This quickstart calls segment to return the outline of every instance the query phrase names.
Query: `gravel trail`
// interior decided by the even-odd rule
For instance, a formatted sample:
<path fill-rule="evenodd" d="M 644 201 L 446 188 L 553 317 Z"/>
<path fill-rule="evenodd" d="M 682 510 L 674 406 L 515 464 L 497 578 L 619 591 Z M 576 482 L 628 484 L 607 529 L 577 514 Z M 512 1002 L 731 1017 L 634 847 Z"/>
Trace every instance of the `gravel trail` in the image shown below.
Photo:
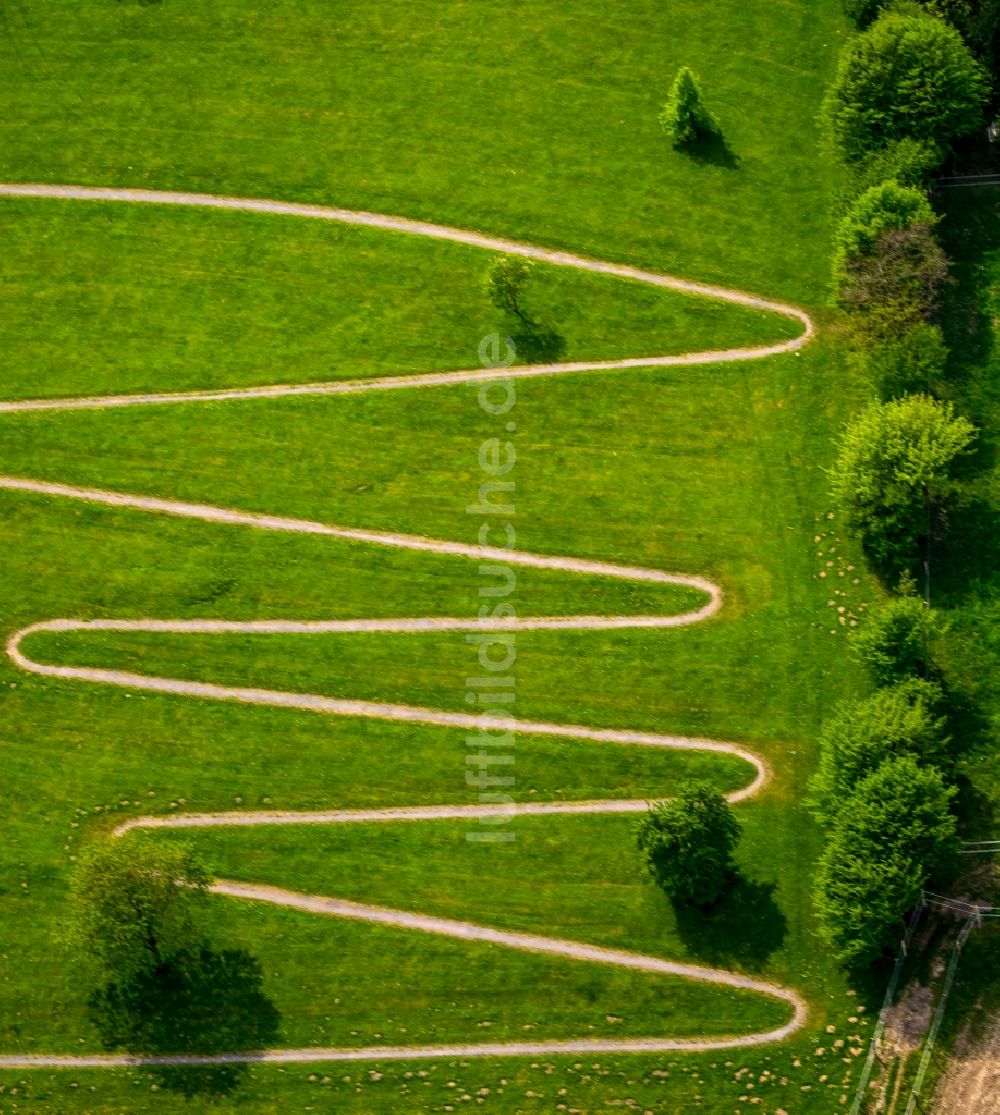
<path fill-rule="evenodd" d="M 686 586 L 706 595 L 703 606 L 678 615 L 513 617 L 502 621 L 443 616 L 305 621 L 141 618 L 129 620 L 50 619 L 27 626 L 8 638 L 7 653 L 21 669 L 47 677 L 183 696 L 476 731 L 492 727 L 592 743 L 717 752 L 746 761 L 753 778 L 728 799 L 737 803 L 759 792 L 769 776 L 764 760 L 748 748 L 729 742 L 626 729 L 602 729 L 255 688 L 246 688 L 88 667 L 54 665 L 31 658 L 21 645 L 31 635 L 95 630 L 195 634 L 330 634 L 672 628 L 711 619 L 722 607 L 722 590 L 705 577 L 586 559 L 529 553 L 390 532 L 372 531 L 234 509 L 7 476 L 0 478 L 0 489 L 243 528 L 326 536 L 350 542 L 638 582 Z M 201 207 L 333 221 L 443 240 L 634 281 L 790 317 L 803 327 L 797 338 L 766 346 L 629 359 L 445 372 L 357 381 L 77 398 L 0 401 L 0 412 L 88 409 L 428 388 L 509 378 L 752 360 L 799 349 L 814 335 L 810 317 L 797 307 L 736 291 L 422 221 L 315 205 L 164 191 L 73 186 L 0 184 L 0 196 Z M 764 994 L 788 1004 L 792 1017 L 778 1029 L 757 1034 L 683 1039 L 662 1037 L 351 1048 L 284 1049 L 215 1055 L 0 1055 L 0 1068 L 201 1065 L 254 1062 L 307 1062 L 415 1060 L 484 1056 L 703 1051 L 751 1046 L 781 1040 L 805 1024 L 806 1004 L 796 992 L 780 985 L 724 971 L 565 940 L 243 882 L 217 880 L 211 890 L 220 896 L 567 958 L 689 979 Z M 635 813 L 647 808 L 645 801 L 614 799 L 570 802 L 518 802 L 508 806 L 484 804 L 427 804 L 380 809 L 300 811 L 250 811 L 134 817 L 117 826 L 117 836 L 136 829 L 365 823 L 480 818 L 512 813 L 525 815 Z"/>

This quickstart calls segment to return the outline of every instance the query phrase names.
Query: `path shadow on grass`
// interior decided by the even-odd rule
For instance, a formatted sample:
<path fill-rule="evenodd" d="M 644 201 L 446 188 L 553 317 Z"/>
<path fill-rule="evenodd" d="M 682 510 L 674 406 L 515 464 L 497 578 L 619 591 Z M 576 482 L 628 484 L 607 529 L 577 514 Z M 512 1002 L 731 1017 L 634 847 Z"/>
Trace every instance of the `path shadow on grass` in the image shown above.
<path fill-rule="evenodd" d="M 215 951 L 204 945 L 199 952 L 135 977 L 106 984 L 92 995 L 87 1007 L 105 1048 L 137 1054 L 204 1054 L 258 1051 L 275 1045 L 281 1014 L 262 990 L 262 971 L 258 960 L 243 950 Z M 189 1096 L 219 1097 L 231 1093 L 240 1083 L 247 1065 L 212 1066 L 147 1066 L 160 1087 Z"/>
<path fill-rule="evenodd" d="M 696 907 L 677 904 L 674 909 L 678 933 L 690 953 L 710 966 L 727 967 L 738 966 L 748 970 L 760 970 L 774 951 L 781 947 L 787 932 L 787 920 L 772 897 L 776 884 L 753 881 L 738 873 L 722 898 L 710 907 Z"/>
<path fill-rule="evenodd" d="M 705 165 L 711 165 L 734 170 L 738 168 L 741 161 L 739 156 L 734 153 L 723 135 L 715 135 L 700 138 L 683 144 L 675 145 L 675 149 L 691 158 L 694 162 Z"/>

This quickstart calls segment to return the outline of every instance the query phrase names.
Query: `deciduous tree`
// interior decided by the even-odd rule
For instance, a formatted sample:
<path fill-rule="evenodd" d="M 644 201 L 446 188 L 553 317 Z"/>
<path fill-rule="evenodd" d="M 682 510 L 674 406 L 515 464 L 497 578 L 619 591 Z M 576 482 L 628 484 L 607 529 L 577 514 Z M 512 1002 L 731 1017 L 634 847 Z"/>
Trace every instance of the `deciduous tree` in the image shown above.
<path fill-rule="evenodd" d="M 905 228 L 888 230 L 882 233 L 869 251 L 854 255 L 846 260 L 839 288 L 839 302 L 850 315 L 850 325 L 856 339 L 863 345 L 877 345 L 896 341 L 923 324 L 929 323 L 937 316 L 942 288 L 950 281 L 949 263 L 929 223 L 916 223 Z"/>
<path fill-rule="evenodd" d="M 200 908 L 211 880 L 210 873 L 187 844 L 158 842 L 142 837 L 97 840 L 82 849 L 70 886 L 71 937 L 84 956 L 109 975 L 122 978 L 163 967 L 178 956 L 197 954 L 202 942 Z"/>
<path fill-rule="evenodd" d="M 859 358 L 861 370 L 882 399 L 886 400 L 915 392 L 936 390 L 943 380 L 948 354 L 940 327 L 920 320 L 911 328 L 896 336 L 880 339 L 870 347 L 863 348 Z"/>
<path fill-rule="evenodd" d="M 887 12 L 862 33 L 850 40 L 842 52 L 836 76 L 823 107 L 829 137 L 849 162 L 859 162 L 872 152 L 904 137 L 942 145 L 981 126 L 988 85 L 984 71 L 954 28 L 930 14 Z"/>
<path fill-rule="evenodd" d="M 732 872 L 734 851 L 739 839 L 740 827 L 725 797 L 708 782 L 693 781 L 680 784 L 675 798 L 652 805 L 640 823 L 638 831 L 638 845 L 644 856 L 649 873 L 669 897 L 676 902 L 699 906 L 711 905 L 720 897 Z"/>
<path fill-rule="evenodd" d="M 528 320 L 521 305 L 521 298 L 533 266 L 531 262 L 519 256 L 500 255 L 493 259 L 484 278 L 484 289 L 491 302 L 498 308 L 519 318 L 527 324 Z"/>
<path fill-rule="evenodd" d="M 944 629 L 944 623 L 936 610 L 927 606 L 922 598 L 916 595 L 914 581 L 904 577 L 899 593 L 868 612 L 866 620 L 852 636 L 849 645 L 851 652 L 870 672 L 877 685 L 890 685 L 909 677 L 920 676 L 927 672 L 934 643 Z"/>
<path fill-rule="evenodd" d="M 940 766 L 948 761 L 948 739 L 944 717 L 938 712 L 942 694 L 938 684 L 912 676 L 863 700 L 842 704 L 824 725 L 820 737 L 820 765 L 810 782 L 810 807 L 824 824 L 832 823 L 858 783 L 887 759 L 907 753 L 922 764 Z"/>
<path fill-rule="evenodd" d="M 904 915 L 920 901 L 921 890 L 930 878 L 948 869 L 957 850 L 956 825 L 950 807 L 955 790 L 946 786 L 939 770 L 919 765 L 910 755 L 888 760 L 860 782 L 839 813 L 817 869 L 813 895 L 821 934 L 839 961 L 852 968 L 875 960 L 886 947 L 894 946 L 900 934 Z"/>
<path fill-rule="evenodd" d="M 966 451 L 976 436 L 973 425 L 955 413 L 951 404 L 923 395 L 907 395 L 900 399 L 870 405 L 849 424 L 842 438 L 838 457 L 830 473 L 833 495 L 845 513 L 846 525 L 859 535 L 867 552 L 881 565 L 899 570 L 909 569 L 918 556 L 920 539 L 928 534 L 928 517 L 947 503 L 956 487 L 951 475 L 954 460 Z"/>

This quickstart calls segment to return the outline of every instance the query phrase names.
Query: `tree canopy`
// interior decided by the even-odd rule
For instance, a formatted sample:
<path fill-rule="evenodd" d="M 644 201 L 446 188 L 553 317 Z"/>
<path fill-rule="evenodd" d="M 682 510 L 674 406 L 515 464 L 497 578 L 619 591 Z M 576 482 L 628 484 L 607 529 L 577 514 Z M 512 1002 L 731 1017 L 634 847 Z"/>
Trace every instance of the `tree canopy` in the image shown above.
<path fill-rule="evenodd" d="M 928 533 L 928 514 L 947 500 L 955 487 L 950 473 L 955 459 L 970 447 L 976 430 L 965 418 L 956 415 L 952 404 L 919 394 L 870 405 L 849 424 L 842 438 L 839 454 L 830 474 L 833 495 L 845 512 L 847 526 L 858 534 L 870 555 L 881 564 L 907 569 L 917 557 L 918 540 Z"/>
<path fill-rule="evenodd" d="M 942 382 L 948 358 L 948 352 L 940 326 L 920 321 L 898 335 L 880 339 L 866 349 L 860 359 L 866 377 L 883 400 L 925 390 L 932 391 Z"/>
<path fill-rule="evenodd" d="M 847 260 L 856 255 L 870 253 L 881 236 L 891 230 L 902 230 L 920 222 L 933 226 L 938 219 L 923 190 L 911 186 L 901 185 L 895 180 L 887 180 L 869 188 L 853 201 L 838 225 L 835 238 L 835 266 L 838 274 L 842 274 Z"/>
<path fill-rule="evenodd" d="M 889 599 L 870 611 L 865 621 L 852 636 L 849 644 L 852 654 L 868 668 L 877 685 L 890 685 L 905 678 L 924 674 L 932 645 L 944 626 L 937 612 L 916 595 L 912 581 L 904 582 L 901 594 Z"/>
<path fill-rule="evenodd" d="M 904 138 L 940 145 L 981 126 L 988 87 L 987 77 L 958 32 L 942 20 L 928 14 L 890 12 L 882 15 L 871 27 L 848 42 L 841 55 L 837 72 L 825 102 L 824 114 L 830 138 L 849 162 L 861 162 L 869 153 Z"/>
<path fill-rule="evenodd" d="M 941 765 L 947 761 L 948 738 L 944 718 L 936 712 L 942 696 L 939 686 L 925 679 L 908 678 L 861 701 L 841 704 L 832 718 L 824 724 L 820 737 L 820 765 L 810 782 L 810 806 L 824 823 L 832 823 L 858 783 L 891 757 L 908 754 L 922 764 Z"/>
<path fill-rule="evenodd" d="M 652 805 L 640 823 L 638 831 L 638 846 L 645 856 L 648 872 L 671 899 L 678 902 L 698 906 L 710 905 L 720 897 L 732 872 L 733 853 L 739 839 L 740 826 L 724 796 L 708 782 L 691 781 L 680 784 L 675 798 Z"/>
<path fill-rule="evenodd" d="M 911 755 L 887 760 L 860 782 L 839 813 L 818 867 L 814 895 L 821 935 L 841 962 L 851 967 L 871 962 L 888 946 L 896 944 L 904 914 L 918 903 L 927 879 L 948 868 L 957 849 L 956 823 L 949 809 L 956 790 L 946 786 L 939 770 L 920 766 Z"/>
<path fill-rule="evenodd" d="M 210 874 L 188 845 L 177 843 L 160 843 L 142 838 L 96 840 L 82 850 L 70 885 L 71 937 L 81 952 L 105 972 L 120 978 L 159 968 L 185 953 L 196 953 L 203 942 L 198 913 L 211 880 Z"/>

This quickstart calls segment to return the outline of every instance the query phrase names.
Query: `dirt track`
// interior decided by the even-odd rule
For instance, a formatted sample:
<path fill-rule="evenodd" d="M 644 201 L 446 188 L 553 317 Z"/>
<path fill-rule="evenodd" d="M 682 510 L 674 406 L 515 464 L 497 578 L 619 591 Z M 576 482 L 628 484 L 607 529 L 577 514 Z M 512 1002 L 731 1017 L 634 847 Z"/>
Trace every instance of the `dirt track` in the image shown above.
<path fill-rule="evenodd" d="M 990 1021 L 981 1039 L 970 1044 L 962 1036 L 958 1040 L 947 1071 L 941 1080 L 935 1093 L 932 1110 L 935 1115 L 1000 1115 L 1000 1014 L 995 1014 Z"/>
<path fill-rule="evenodd" d="M 362 530 L 219 507 L 50 483 L 22 477 L 0 477 L 0 489 L 99 504 L 145 513 L 169 515 L 240 528 L 322 535 L 352 542 L 535 567 L 633 581 L 684 585 L 706 594 L 705 605 L 684 615 L 519 617 L 499 622 L 456 617 L 412 617 L 388 620 L 284 621 L 175 620 L 150 617 L 110 621 L 50 619 L 23 628 L 8 639 L 7 653 L 20 668 L 42 676 L 206 699 L 294 708 L 329 715 L 372 718 L 475 730 L 490 726 L 490 719 L 465 713 L 268 690 L 225 686 L 104 669 L 46 664 L 28 657 L 20 644 L 34 633 L 103 630 L 213 634 L 268 634 L 568 629 L 593 630 L 676 627 L 710 619 L 723 603 L 720 589 L 704 577 L 581 559 L 487 548 L 416 536 Z M 165 405 L 179 402 L 241 400 L 382 390 L 416 389 L 496 379 L 752 360 L 796 350 L 812 337 L 812 320 L 799 308 L 735 291 L 439 225 L 388 216 L 310 205 L 170 192 L 64 186 L 0 185 L 0 196 L 191 206 L 328 220 L 453 241 L 785 315 L 803 325 L 800 336 L 771 346 L 599 362 L 583 362 L 443 373 L 344 383 L 313 383 L 196 392 L 0 402 L 0 412 Z M 548 937 L 506 932 L 491 927 L 220 879 L 213 888 L 216 894 L 419 931 L 750 990 L 779 999 L 792 1009 L 789 1022 L 770 1032 L 729 1037 L 679 1040 L 665 1037 L 387 1048 L 282 1050 L 215 1056 L 134 1057 L 125 1055 L 0 1055 L 0 1068 L 115 1066 L 140 1062 L 177 1065 L 255 1061 L 387 1060 L 532 1054 L 709 1050 L 756 1045 L 784 1038 L 804 1024 L 807 1008 L 799 995 L 788 988 L 728 972 Z M 428 804 L 386 810 L 222 813 L 133 818 L 119 826 L 118 835 L 136 828 L 350 823 L 490 816 L 495 805 L 447 806 Z M 768 769 L 753 751 L 732 743 L 646 732 L 527 721 L 502 724 L 530 734 L 565 737 L 589 743 L 709 751 L 734 755 L 749 764 L 754 777 L 729 800 L 743 801 L 764 786 Z M 636 812 L 646 807 L 644 801 L 596 800 L 583 802 L 519 803 L 513 811 L 535 814 Z"/>

